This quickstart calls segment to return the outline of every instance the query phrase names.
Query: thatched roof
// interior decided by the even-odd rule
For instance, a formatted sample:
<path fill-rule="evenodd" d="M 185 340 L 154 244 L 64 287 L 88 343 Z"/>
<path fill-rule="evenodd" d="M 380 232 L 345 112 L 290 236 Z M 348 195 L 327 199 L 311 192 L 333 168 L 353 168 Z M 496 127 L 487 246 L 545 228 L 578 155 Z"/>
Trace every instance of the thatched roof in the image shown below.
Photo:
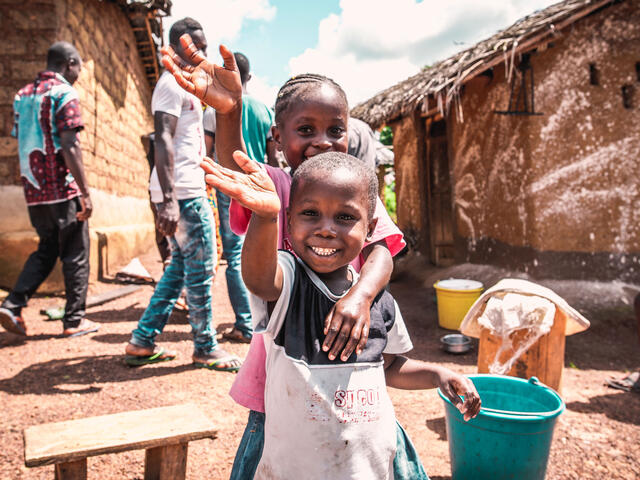
<path fill-rule="evenodd" d="M 136 41 L 136 45 L 142 61 L 149 84 L 153 87 L 158 80 L 161 69 L 159 50 L 162 45 L 163 40 L 162 17 L 170 15 L 172 0 L 115 0 L 128 16 Z"/>
<path fill-rule="evenodd" d="M 505 62 L 505 69 L 510 79 L 513 70 L 516 54 L 524 53 L 552 40 L 564 28 L 600 8 L 622 0 L 565 0 L 524 17 L 511 26 L 497 33 L 491 37 L 428 68 L 398 84 L 379 93 L 367 101 L 352 108 L 351 115 L 368 123 L 373 129 L 420 109 L 422 114 L 448 113 L 450 106 L 457 104 L 460 87 L 469 80 L 501 62 Z"/>

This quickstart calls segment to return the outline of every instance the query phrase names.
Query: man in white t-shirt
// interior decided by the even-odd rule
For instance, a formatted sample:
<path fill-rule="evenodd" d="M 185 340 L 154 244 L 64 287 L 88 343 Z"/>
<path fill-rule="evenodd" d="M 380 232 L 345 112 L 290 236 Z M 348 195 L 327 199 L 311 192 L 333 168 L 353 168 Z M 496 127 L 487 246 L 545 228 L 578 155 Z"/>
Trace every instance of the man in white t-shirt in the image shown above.
<path fill-rule="evenodd" d="M 196 366 L 221 371 L 238 371 L 241 361 L 218 346 L 212 322 L 212 304 L 211 291 L 216 259 L 215 226 L 211 209 L 206 198 L 204 174 L 199 165 L 205 154 L 202 105 L 198 99 L 181 88 L 169 72 L 164 72 L 155 87 L 152 98 L 155 133 L 155 165 L 151 175 L 149 190 L 157 211 L 157 228 L 171 240 L 171 259 L 157 287 L 126 348 L 126 362 L 132 367 L 174 359 L 176 354 L 155 346 L 155 336 L 162 331 L 183 287 L 186 289 L 190 323 L 193 329 L 194 341 L 193 361 Z M 187 17 L 174 23 L 169 34 L 170 45 L 186 63 L 190 59 L 184 52 L 178 39 L 187 32 L 199 49 L 206 53 L 207 43 L 201 26 L 196 20 Z"/>

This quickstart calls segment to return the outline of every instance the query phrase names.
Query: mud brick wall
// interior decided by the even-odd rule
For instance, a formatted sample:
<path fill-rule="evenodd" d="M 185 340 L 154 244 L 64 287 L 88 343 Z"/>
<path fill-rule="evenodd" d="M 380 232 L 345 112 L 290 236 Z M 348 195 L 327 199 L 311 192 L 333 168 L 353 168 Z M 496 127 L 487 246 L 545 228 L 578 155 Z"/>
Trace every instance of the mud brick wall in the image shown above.
<path fill-rule="evenodd" d="M 79 93 L 85 129 L 80 136 L 89 185 L 107 193 L 146 198 L 149 172 L 140 136 L 152 130 L 150 110 L 151 89 L 146 79 L 127 16 L 115 3 L 92 0 L 22 1 L 0 0 L 0 29 L 3 33 L 3 44 L 0 50 L 0 185 L 21 185 L 17 155 L 17 142 L 10 137 L 12 125 L 12 101 L 17 90 L 34 78 L 46 66 L 46 52 L 51 43 L 58 40 L 69 41 L 75 45 L 84 61 L 83 70 L 75 86 Z"/>
<path fill-rule="evenodd" d="M 13 121 L 12 104 L 15 93 L 46 67 L 46 52 L 54 41 L 64 40 L 75 44 L 83 60 L 83 69 L 75 86 L 79 94 L 85 129 L 79 134 L 85 167 L 94 207 L 94 212 L 89 222 L 91 242 L 91 279 L 112 275 L 132 258 L 154 247 L 153 220 L 148 202 L 148 186 L 149 170 L 140 136 L 153 130 L 150 106 L 152 90 L 144 72 L 128 17 L 116 2 L 93 0 L 0 0 L 0 30 L 4 36 L 0 47 L 0 206 L 0 286 L 7 288 L 13 285 L 27 257 L 36 247 L 38 239 L 30 223 L 20 181 L 17 141 L 10 136 Z M 63 289 L 60 269 L 56 269 L 39 291 L 54 292 Z"/>
<path fill-rule="evenodd" d="M 640 184 L 637 173 L 640 169 L 640 64 L 640 11 L 635 2 L 621 2 L 595 13 L 564 30 L 547 46 L 532 53 L 531 64 L 534 70 L 535 108 L 539 115 L 530 116 L 498 115 L 495 111 L 506 110 L 510 91 L 503 65 L 495 68 L 493 79 L 479 78 L 468 83 L 463 96 L 464 124 L 451 115 L 452 176 L 454 184 L 457 229 L 467 259 L 480 262 L 499 261 L 510 267 L 516 266 L 536 275 L 640 281 Z"/>

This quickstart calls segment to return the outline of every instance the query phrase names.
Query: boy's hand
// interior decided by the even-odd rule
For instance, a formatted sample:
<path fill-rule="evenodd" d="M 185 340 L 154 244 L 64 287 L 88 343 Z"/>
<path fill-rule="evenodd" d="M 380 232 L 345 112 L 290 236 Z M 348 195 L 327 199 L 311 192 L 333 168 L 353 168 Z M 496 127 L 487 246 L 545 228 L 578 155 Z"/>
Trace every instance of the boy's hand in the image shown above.
<path fill-rule="evenodd" d="M 188 65 L 174 50 L 170 45 L 162 48 L 162 63 L 174 76 L 179 85 L 221 114 L 225 114 L 241 104 L 242 94 L 242 87 L 240 75 L 233 53 L 221 44 L 219 50 L 225 65 L 222 67 L 208 61 L 202 52 L 196 48 L 189 34 L 185 34 L 180 37 L 181 45 L 193 65 Z"/>
<path fill-rule="evenodd" d="M 277 217 L 280 211 L 281 205 L 275 186 L 265 169 L 242 152 L 236 151 L 233 155 L 234 160 L 244 173 L 238 172 L 222 167 L 209 158 L 205 158 L 200 165 L 206 172 L 205 178 L 206 182 L 237 201 L 243 206 L 253 211 L 258 216 L 270 218 Z"/>
<path fill-rule="evenodd" d="M 446 369 L 443 369 L 439 376 L 439 387 L 442 392 L 454 405 L 463 415 L 465 422 L 476 417 L 480 410 L 481 404 L 481 399 L 472 381 L 468 378 Z M 459 397 L 464 396 L 464 401 Z"/>
<path fill-rule="evenodd" d="M 329 360 L 334 360 L 342 350 L 340 357 L 341 361 L 347 361 L 355 349 L 356 355 L 360 353 L 366 344 L 368 338 L 370 319 L 370 303 L 357 295 L 355 289 L 351 289 L 347 294 L 338 301 L 326 317 L 324 329 L 325 339 L 322 347 L 324 351 L 328 351 Z"/>

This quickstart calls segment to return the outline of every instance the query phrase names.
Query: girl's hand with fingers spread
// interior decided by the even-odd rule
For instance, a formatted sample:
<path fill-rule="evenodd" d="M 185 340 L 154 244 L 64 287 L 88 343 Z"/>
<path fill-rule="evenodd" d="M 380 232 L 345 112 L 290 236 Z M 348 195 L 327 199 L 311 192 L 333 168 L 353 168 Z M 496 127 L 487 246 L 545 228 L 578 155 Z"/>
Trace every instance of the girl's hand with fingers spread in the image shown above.
<path fill-rule="evenodd" d="M 234 160 L 243 171 L 239 172 L 222 167 L 209 158 L 205 158 L 200 165 L 206 172 L 205 178 L 206 182 L 252 211 L 257 215 L 263 217 L 277 217 L 280 211 L 281 205 L 273 182 L 263 167 L 258 163 L 251 160 L 244 152 L 236 151 L 233 155 Z"/>
<path fill-rule="evenodd" d="M 203 52 L 197 49 L 188 33 L 180 37 L 181 45 L 189 59 L 190 64 L 180 57 L 171 46 L 166 46 L 161 50 L 163 54 L 162 63 L 174 76 L 180 86 L 197 97 L 202 101 L 216 110 L 219 114 L 224 114 L 241 105 L 242 95 L 242 86 L 240 76 L 233 53 L 223 45 L 220 45 L 219 50 L 224 62 L 223 67 L 208 61 Z"/>

